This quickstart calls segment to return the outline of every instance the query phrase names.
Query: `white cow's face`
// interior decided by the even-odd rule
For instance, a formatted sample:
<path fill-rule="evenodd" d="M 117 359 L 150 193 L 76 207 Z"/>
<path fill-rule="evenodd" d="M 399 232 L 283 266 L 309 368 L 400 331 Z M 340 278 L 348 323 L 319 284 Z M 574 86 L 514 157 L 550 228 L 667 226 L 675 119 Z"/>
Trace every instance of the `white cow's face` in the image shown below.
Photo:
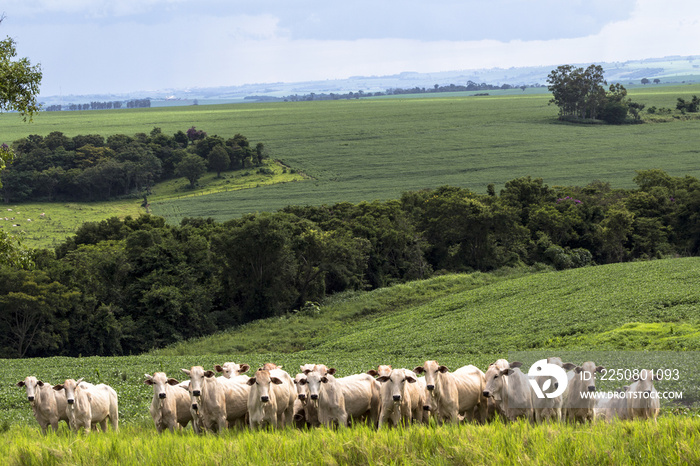
<path fill-rule="evenodd" d="M 190 370 L 182 369 L 181 370 L 190 377 L 189 390 L 193 409 L 197 410 L 199 405 L 199 400 L 202 394 L 205 381 L 205 378 L 209 378 L 214 377 L 214 373 L 211 371 L 204 371 L 203 367 L 199 366 L 193 366 Z"/>
<path fill-rule="evenodd" d="M 307 377 L 304 373 L 300 373 L 295 376 L 294 383 L 296 388 L 297 394 L 298 399 L 304 401 L 307 399 L 308 391 L 308 386 L 306 382 Z"/>
<path fill-rule="evenodd" d="M 416 378 L 407 374 L 403 369 L 395 369 L 391 371 L 389 376 L 382 376 L 378 378 L 378 381 L 388 384 L 392 400 L 396 403 L 400 402 L 404 399 L 406 383 L 416 383 Z"/>
<path fill-rule="evenodd" d="M 17 383 L 17 386 L 25 388 L 28 400 L 28 401 L 32 402 L 35 400 L 37 388 L 43 386 L 43 382 L 36 379 L 36 377 L 28 376 L 24 380 Z"/>
<path fill-rule="evenodd" d="M 484 396 L 488 398 L 490 397 L 497 401 L 501 401 L 504 387 L 504 377 L 508 375 L 509 369 L 502 369 L 495 364 L 491 364 L 485 374 L 486 384 L 483 393 Z"/>
<path fill-rule="evenodd" d="M 58 391 L 65 390 L 67 404 L 70 406 L 74 405 L 76 398 L 76 390 L 78 386 L 83 379 L 82 378 L 76 381 L 73 379 L 69 379 L 65 380 L 64 384 L 54 386 L 53 389 Z"/>
<path fill-rule="evenodd" d="M 248 384 L 252 386 L 255 385 L 261 401 L 263 403 L 268 403 L 270 400 L 270 388 L 272 383 L 280 385 L 284 382 L 276 377 L 271 377 L 269 370 L 260 369 L 255 373 L 254 377 L 249 378 Z"/>
<path fill-rule="evenodd" d="M 146 380 L 143 382 L 152 386 L 154 390 L 154 394 L 160 399 L 164 399 L 167 397 L 166 390 L 166 385 L 177 385 L 179 382 L 175 379 L 167 377 L 165 373 L 161 372 L 155 372 L 152 377 L 146 373 Z"/>
<path fill-rule="evenodd" d="M 215 371 L 222 373 L 223 377 L 229 378 L 237 376 L 243 374 L 251 368 L 248 364 L 244 364 L 240 365 L 234 362 L 227 362 L 220 366 L 218 365 L 215 366 Z"/>
<path fill-rule="evenodd" d="M 432 392 L 437 384 L 438 377 L 439 373 L 444 373 L 448 372 L 448 367 L 439 364 L 433 360 L 431 361 L 426 361 L 423 366 L 419 366 L 414 369 L 414 372 L 419 373 L 425 373 L 426 387 L 429 392 Z"/>
<path fill-rule="evenodd" d="M 312 402 L 316 403 L 319 397 L 320 389 L 324 379 L 327 380 L 327 376 L 323 375 L 315 371 L 313 371 L 306 374 L 306 379 L 300 381 L 301 384 L 307 386 L 307 393 Z"/>
<path fill-rule="evenodd" d="M 653 383 L 654 377 L 653 372 L 645 369 L 641 370 L 638 378 L 632 380 L 637 383 L 636 387 L 636 391 L 639 392 L 650 393 L 654 388 Z"/>
<path fill-rule="evenodd" d="M 589 361 L 580 366 L 576 367 L 574 370 L 576 374 L 576 378 L 579 379 L 581 386 L 587 390 L 592 392 L 596 390 L 595 379 L 595 372 L 600 372 L 605 368 L 602 366 L 596 366 L 594 362 Z"/>

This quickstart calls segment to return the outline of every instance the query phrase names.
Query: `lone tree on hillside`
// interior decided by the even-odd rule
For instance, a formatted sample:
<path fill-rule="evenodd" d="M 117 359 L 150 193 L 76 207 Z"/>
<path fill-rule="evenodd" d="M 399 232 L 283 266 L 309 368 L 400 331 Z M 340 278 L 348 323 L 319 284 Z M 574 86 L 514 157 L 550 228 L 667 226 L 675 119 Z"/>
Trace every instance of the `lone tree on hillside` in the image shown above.
<path fill-rule="evenodd" d="M 206 172 L 206 162 L 200 156 L 193 154 L 189 154 L 182 159 L 175 167 L 175 175 L 187 178 L 190 183 L 190 188 L 195 189 L 197 180 Z"/>
<path fill-rule="evenodd" d="M 629 99 L 625 99 L 627 91 L 620 83 L 611 85 L 607 93 L 603 86 L 608 84 L 604 78 L 604 72 L 602 67 L 598 65 L 591 65 L 585 69 L 581 68 L 576 68 L 571 65 L 563 65 L 550 72 L 547 80 L 549 84 L 548 89 L 554 94 L 550 102 L 556 104 L 560 110 L 559 115 L 560 119 L 574 119 L 578 120 L 591 119 L 602 119 L 610 123 L 619 124 L 625 120 L 628 109 Z"/>

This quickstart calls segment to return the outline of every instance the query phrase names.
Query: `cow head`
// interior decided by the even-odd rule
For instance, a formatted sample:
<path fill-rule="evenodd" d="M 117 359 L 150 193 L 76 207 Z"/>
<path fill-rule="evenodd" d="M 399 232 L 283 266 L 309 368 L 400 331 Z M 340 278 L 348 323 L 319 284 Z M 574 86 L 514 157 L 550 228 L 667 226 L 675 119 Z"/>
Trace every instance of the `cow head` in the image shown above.
<path fill-rule="evenodd" d="M 294 380 L 293 380 L 296 388 L 297 394 L 298 399 L 302 401 L 306 401 L 308 389 L 306 382 L 307 377 L 304 373 L 300 373 L 295 376 Z"/>
<path fill-rule="evenodd" d="M 402 369 L 393 369 L 388 376 L 380 376 L 377 380 L 381 383 L 386 384 L 386 390 L 388 390 L 392 397 L 393 403 L 399 403 L 405 398 L 405 383 L 414 383 L 417 381 L 413 373 Z"/>
<path fill-rule="evenodd" d="M 414 372 L 418 374 L 425 373 L 426 389 L 431 393 L 436 387 L 438 378 L 440 373 L 448 373 L 448 368 L 443 365 L 438 365 L 437 361 L 432 360 L 430 361 L 426 361 L 423 366 L 419 366 L 414 369 Z"/>
<path fill-rule="evenodd" d="M 66 396 L 66 401 L 69 406 L 74 406 L 76 399 L 76 392 L 79 387 L 79 384 L 83 381 L 83 377 L 77 380 L 71 379 L 66 379 L 64 384 L 59 384 L 54 386 L 53 389 L 57 391 L 65 390 Z"/>
<path fill-rule="evenodd" d="M 240 365 L 234 362 L 227 362 L 222 365 L 215 365 L 215 371 L 221 373 L 224 377 L 229 378 L 246 373 L 250 368 L 249 364 L 244 364 Z"/>
<path fill-rule="evenodd" d="M 154 395 L 161 399 L 167 398 L 166 385 L 174 386 L 180 383 L 174 378 L 168 378 L 165 373 L 161 372 L 157 372 L 152 375 L 145 374 L 146 380 L 145 378 L 144 383 L 153 387 L 154 391 Z"/>
<path fill-rule="evenodd" d="M 506 388 L 507 383 L 503 378 L 513 374 L 516 368 L 520 367 L 521 363 L 513 362 L 514 368 L 504 360 L 499 360 L 489 366 L 485 374 L 485 379 L 486 383 L 482 395 L 487 398 L 491 398 L 499 402 L 502 398 L 503 392 Z M 506 367 L 503 361 L 508 364 Z"/>
<path fill-rule="evenodd" d="M 42 381 L 38 380 L 33 376 L 29 376 L 24 379 L 16 384 L 19 387 L 24 387 L 26 391 L 28 402 L 34 402 L 35 400 L 38 389 L 37 387 L 41 387 L 44 385 Z"/>
<path fill-rule="evenodd" d="M 602 366 L 596 366 L 594 362 L 588 361 L 581 366 L 575 366 L 573 370 L 575 371 L 576 377 L 579 381 L 581 387 L 585 387 L 586 391 L 592 392 L 596 390 L 595 373 L 604 371 L 606 369 Z M 568 363 L 564 365 L 564 369 L 569 368 Z"/>
<path fill-rule="evenodd" d="M 199 405 L 199 401 L 198 401 L 202 394 L 203 388 L 205 384 L 205 380 L 213 378 L 215 374 L 213 371 L 204 371 L 203 367 L 199 366 L 193 366 L 190 370 L 182 369 L 181 370 L 190 377 L 189 392 L 191 397 L 192 407 L 195 411 L 198 410 Z"/>
<path fill-rule="evenodd" d="M 284 382 L 280 379 L 270 375 L 270 371 L 262 368 L 255 372 L 254 376 L 249 378 L 247 384 L 252 386 L 256 384 L 261 403 L 268 403 L 272 393 L 270 389 L 272 383 L 279 385 Z"/>
<path fill-rule="evenodd" d="M 390 376 L 392 369 L 391 365 L 379 365 L 376 371 L 373 369 L 366 372 L 370 375 L 376 377 Z"/>

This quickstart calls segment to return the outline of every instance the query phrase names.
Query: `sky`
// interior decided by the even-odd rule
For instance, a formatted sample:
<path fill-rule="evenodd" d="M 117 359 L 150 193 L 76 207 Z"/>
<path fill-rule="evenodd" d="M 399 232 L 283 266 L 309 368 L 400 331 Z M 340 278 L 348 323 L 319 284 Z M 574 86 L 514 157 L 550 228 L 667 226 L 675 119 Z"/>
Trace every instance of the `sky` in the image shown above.
<path fill-rule="evenodd" d="M 11 37 L 16 41 L 18 56 L 40 64 L 43 74 L 41 96 L 123 93 L 138 91 L 234 86 L 242 84 L 308 81 L 397 74 L 405 71 L 428 72 L 622 61 L 678 55 L 700 55 L 700 0 L 403 0 L 358 0 L 350 2 L 319 0 L 4 0 L 0 6 L 6 17 L 0 25 L 0 37 Z"/>

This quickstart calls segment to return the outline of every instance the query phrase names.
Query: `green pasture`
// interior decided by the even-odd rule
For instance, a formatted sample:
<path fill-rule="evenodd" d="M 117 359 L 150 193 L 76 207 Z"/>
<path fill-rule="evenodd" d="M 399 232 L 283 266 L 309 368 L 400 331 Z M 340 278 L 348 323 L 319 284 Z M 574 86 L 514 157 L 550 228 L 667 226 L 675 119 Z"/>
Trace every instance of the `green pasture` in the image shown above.
<path fill-rule="evenodd" d="M 152 202 L 152 212 L 176 223 L 184 216 L 210 216 L 223 220 L 249 212 L 275 210 L 290 204 L 301 205 L 396 198 L 403 192 L 449 184 L 484 193 L 489 182 L 501 189 L 505 182 L 521 176 L 541 177 L 549 185 L 584 185 L 596 180 L 608 181 L 614 188 L 633 187 L 634 171 L 659 167 L 674 176 L 700 176 L 697 162 L 700 120 L 669 117 L 665 123 L 613 126 L 563 124 L 557 121 L 557 108 L 549 104 L 549 93 L 526 93 L 511 91 L 492 91 L 489 96 L 479 97 L 447 94 L 335 101 L 260 103 L 80 112 L 41 112 L 29 126 L 12 114 L 0 115 L 0 140 L 9 142 L 32 133 L 45 135 L 59 130 L 70 136 L 87 133 L 109 134 L 147 132 L 157 125 L 170 134 L 193 126 L 227 138 L 239 133 L 265 144 L 272 157 L 313 177 L 305 182 L 278 184 L 187 199 L 163 199 Z M 629 94 L 634 100 L 649 106 L 675 108 L 676 98 L 700 93 L 700 85 L 634 87 Z"/>
<path fill-rule="evenodd" d="M 683 391 L 681 401 L 663 401 L 664 415 L 700 407 L 700 376 L 696 368 L 700 358 L 700 258 L 687 258 L 609 265 L 562 271 L 533 273 L 522 270 L 444 276 L 366 292 L 345 293 L 331 297 L 317 309 L 309 308 L 283 316 L 254 322 L 204 338 L 186 342 L 138 356 L 69 358 L 63 357 L 16 360 L 4 359 L 0 365 L 0 431 L 16 424 L 35 425 L 23 391 L 14 385 L 29 374 L 53 384 L 72 377 L 113 386 L 120 396 L 120 415 L 123 425 L 149 425 L 148 405 L 153 391 L 143 383 L 143 374 L 162 371 L 178 379 L 186 378 L 179 369 L 199 365 L 209 368 L 228 361 L 250 364 L 254 369 L 267 362 L 279 363 L 292 374 L 302 364 L 313 362 L 335 367 L 341 375 L 364 372 L 381 364 L 412 368 L 432 358 L 452 369 L 471 363 L 485 370 L 495 359 L 506 358 L 530 364 L 538 358 L 556 355 L 578 364 L 590 359 L 611 369 L 631 369 L 640 368 L 677 370 L 677 378 L 656 382 L 657 390 Z M 629 333 L 614 341 L 599 341 L 599 336 L 633 324 L 662 326 L 668 339 L 649 340 L 648 335 Z M 599 383 L 600 389 L 610 390 L 625 384 L 614 380 Z"/>
<path fill-rule="evenodd" d="M 275 432 L 230 431 L 220 435 L 195 436 L 191 433 L 158 435 L 153 428 L 137 427 L 124 428 L 118 433 L 92 434 L 88 437 L 70 433 L 65 430 L 43 437 L 35 429 L 13 428 L 1 435 L 0 454 L 8 464 L 43 464 L 66 465 L 111 464 L 167 465 L 198 464 L 315 464 L 324 465 L 353 464 L 392 465 L 401 464 L 424 465 L 458 465 L 466 464 L 489 465 L 525 464 L 622 465 L 694 464 L 700 463 L 700 420 L 682 417 L 661 418 L 658 423 L 636 421 L 589 425 L 529 425 L 525 423 L 429 427 L 413 426 L 409 428 L 377 431 L 361 426 L 336 431 L 325 429 L 304 431 L 286 430 Z"/>

